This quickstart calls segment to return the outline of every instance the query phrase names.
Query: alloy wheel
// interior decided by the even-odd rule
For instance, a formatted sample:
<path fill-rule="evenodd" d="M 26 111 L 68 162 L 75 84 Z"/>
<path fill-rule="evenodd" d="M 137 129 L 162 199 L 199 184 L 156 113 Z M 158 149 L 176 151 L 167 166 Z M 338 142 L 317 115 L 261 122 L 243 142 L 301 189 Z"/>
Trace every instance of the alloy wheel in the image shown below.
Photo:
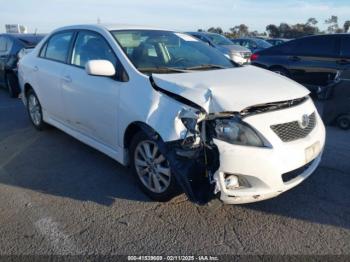
<path fill-rule="evenodd" d="M 166 191 L 170 184 L 171 180 L 171 175 L 169 163 L 161 153 L 158 147 L 155 142 L 148 140 L 142 141 L 137 145 L 134 155 L 134 159 L 136 171 L 138 176 L 140 180 L 146 188 L 155 193 L 162 193 Z"/>
<path fill-rule="evenodd" d="M 37 126 L 39 126 L 41 122 L 42 118 L 40 105 L 38 100 L 35 95 L 31 94 L 30 94 L 28 98 L 28 107 L 30 116 L 33 123 Z"/>

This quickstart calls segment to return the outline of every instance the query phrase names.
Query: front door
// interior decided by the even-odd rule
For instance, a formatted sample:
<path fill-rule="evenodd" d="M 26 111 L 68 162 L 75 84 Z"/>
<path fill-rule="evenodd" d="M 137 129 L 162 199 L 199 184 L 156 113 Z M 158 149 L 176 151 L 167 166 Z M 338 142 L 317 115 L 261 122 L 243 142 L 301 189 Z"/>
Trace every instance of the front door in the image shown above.
<path fill-rule="evenodd" d="M 298 40 L 296 47 L 293 52 L 288 58 L 290 71 L 293 79 L 302 84 L 310 86 L 326 86 L 335 78 L 338 69 L 339 49 L 339 40 L 336 35 L 332 36 L 328 35 L 324 36 L 310 37 Z"/>
<path fill-rule="evenodd" d="M 118 105 L 120 89 L 126 84 L 118 81 L 114 77 L 94 76 L 86 74 L 85 65 L 89 60 L 109 60 L 113 65 L 117 66 L 117 59 L 113 51 L 102 36 L 96 33 L 89 31 L 82 31 L 78 33 L 72 53 L 70 64 L 63 74 L 62 84 L 63 90 L 63 99 L 66 116 L 66 122 L 71 128 L 100 143 L 113 149 L 117 148 Z"/>

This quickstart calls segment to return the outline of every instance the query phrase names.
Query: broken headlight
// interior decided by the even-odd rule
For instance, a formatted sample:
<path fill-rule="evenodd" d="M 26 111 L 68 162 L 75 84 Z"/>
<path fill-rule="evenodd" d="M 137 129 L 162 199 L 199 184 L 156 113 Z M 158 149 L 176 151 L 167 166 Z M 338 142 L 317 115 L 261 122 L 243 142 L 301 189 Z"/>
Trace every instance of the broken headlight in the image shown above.
<path fill-rule="evenodd" d="M 266 140 L 256 131 L 252 127 L 238 119 L 232 118 L 225 118 L 223 119 L 215 119 L 215 126 L 214 128 L 215 138 L 227 142 L 231 144 L 246 146 L 265 147 L 269 146 Z"/>

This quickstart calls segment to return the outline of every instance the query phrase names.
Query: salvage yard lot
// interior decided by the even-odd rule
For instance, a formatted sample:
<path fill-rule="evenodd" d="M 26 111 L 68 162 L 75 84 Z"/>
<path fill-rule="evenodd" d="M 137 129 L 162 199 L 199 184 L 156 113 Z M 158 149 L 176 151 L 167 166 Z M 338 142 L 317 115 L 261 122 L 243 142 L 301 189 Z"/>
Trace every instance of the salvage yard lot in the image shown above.
<path fill-rule="evenodd" d="M 204 206 L 198 206 L 186 200 L 184 194 L 167 203 L 157 203 L 151 201 L 141 193 L 128 170 L 106 156 L 54 128 L 38 133 L 30 124 L 21 101 L 9 99 L 5 91 L 0 91 L 0 254 L 137 254 L 141 255 L 176 254 L 190 255 L 199 254 L 350 254 L 350 132 L 342 131 L 332 127 L 327 127 L 327 144 L 321 165 L 311 177 L 298 187 L 272 200 L 248 205 L 236 206 L 223 205 L 219 200 L 215 200 Z"/>

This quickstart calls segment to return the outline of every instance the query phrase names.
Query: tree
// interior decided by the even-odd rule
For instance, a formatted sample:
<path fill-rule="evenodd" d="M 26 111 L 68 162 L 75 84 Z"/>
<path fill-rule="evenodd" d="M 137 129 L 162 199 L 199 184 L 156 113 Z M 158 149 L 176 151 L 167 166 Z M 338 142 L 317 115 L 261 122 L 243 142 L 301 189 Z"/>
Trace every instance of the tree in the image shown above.
<path fill-rule="evenodd" d="M 266 31 L 268 32 L 269 36 L 270 37 L 275 38 L 280 37 L 280 33 L 279 28 L 275 25 L 271 24 L 266 27 Z"/>
<path fill-rule="evenodd" d="M 279 26 L 271 24 L 266 27 L 266 29 L 268 32 L 270 37 L 292 38 L 296 38 L 308 35 L 318 34 L 320 30 L 317 26 L 318 21 L 314 18 L 309 18 L 306 23 L 299 23 L 292 25 L 290 25 L 286 23 L 281 23 Z"/>
<path fill-rule="evenodd" d="M 278 29 L 279 33 L 279 37 L 285 38 L 289 38 L 293 37 L 291 33 L 291 29 L 292 30 L 289 24 L 285 23 L 281 23 Z"/>
<path fill-rule="evenodd" d="M 315 26 L 319 23 L 318 22 L 316 18 L 309 18 L 306 24 L 307 25 L 311 26 Z"/>
<path fill-rule="evenodd" d="M 350 20 L 347 20 L 344 24 L 343 28 L 345 33 L 349 33 L 348 32 L 350 33 L 349 28 L 350 30 Z"/>
<path fill-rule="evenodd" d="M 328 25 L 327 32 L 332 34 L 334 33 L 338 33 L 340 28 L 339 29 L 338 21 L 338 17 L 333 15 L 330 18 L 325 20 L 325 24 L 327 24 Z"/>
<path fill-rule="evenodd" d="M 247 25 L 243 24 L 239 24 L 241 25 L 237 25 L 231 28 L 230 29 L 231 34 L 229 35 L 232 37 L 242 37 L 250 35 L 249 29 Z"/>
<path fill-rule="evenodd" d="M 223 34 L 223 31 L 221 27 L 218 27 L 214 28 L 216 27 L 212 27 L 208 29 L 208 32 L 214 33 Z"/>

